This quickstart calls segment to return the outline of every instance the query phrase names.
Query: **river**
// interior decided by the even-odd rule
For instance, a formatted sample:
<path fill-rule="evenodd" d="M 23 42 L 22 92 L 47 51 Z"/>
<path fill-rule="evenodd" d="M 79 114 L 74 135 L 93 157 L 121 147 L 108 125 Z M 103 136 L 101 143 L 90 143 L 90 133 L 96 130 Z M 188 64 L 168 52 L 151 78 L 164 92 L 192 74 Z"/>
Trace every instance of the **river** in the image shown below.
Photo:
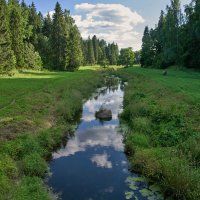
<path fill-rule="evenodd" d="M 163 200 L 156 185 L 149 185 L 146 179 L 135 173 L 129 171 L 129 167 L 127 157 L 124 151 L 123 136 L 119 128 L 119 120 L 118 116 L 123 109 L 124 85 L 118 78 L 114 85 L 109 83 L 113 81 L 108 82 L 107 86 L 99 89 L 91 98 L 84 103 L 81 120 L 74 134 L 70 138 L 66 138 L 66 145 L 62 146 L 62 148 L 52 154 L 53 159 L 49 164 L 51 175 L 48 179 L 48 184 L 59 197 L 64 200 L 123 200 L 128 199 L 151 200 Z M 112 120 L 108 121 L 102 121 L 95 118 L 95 112 L 99 110 L 102 106 L 112 111 Z"/>

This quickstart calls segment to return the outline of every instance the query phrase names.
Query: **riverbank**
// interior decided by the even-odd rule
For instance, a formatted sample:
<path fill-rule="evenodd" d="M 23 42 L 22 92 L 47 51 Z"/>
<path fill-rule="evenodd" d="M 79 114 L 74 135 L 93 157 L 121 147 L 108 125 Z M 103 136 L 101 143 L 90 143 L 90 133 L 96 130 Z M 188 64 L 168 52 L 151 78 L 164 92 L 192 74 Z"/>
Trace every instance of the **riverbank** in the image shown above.
<path fill-rule="evenodd" d="M 82 107 L 83 101 L 88 98 L 95 90 L 103 84 L 103 74 L 89 68 L 82 68 L 78 71 L 73 73 L 67 72 L 53 72 L 23 71 L 12 77 L 0 77 L 0 91 L 1 95 L 0 102 L 0 199 L 28 200 L 31 199 L 43 200 L 51 199 L 48 188 L 44 184 L 42 179 L 48 170 L 48 166 L 46 160 L 50 155 L 54 148 L 61 144 L 64 137 L 73 130 L 75 124 L 74 119 L 79 119 Z"/>
<path fill-rule="evenodd" d="M 143 174 L 153 181 L 157 182 L 161 185 L 166 197 L 170 196 L 175 199 L 189 199 L 194 200 L 200 198 L 200 135 L 199 136 L 200 128 L 199 124 L 200 118 L 200 101 L 199 96 L 200 92 L 199 81 L 200 74 L 192 71 L 184 72 L 186 71 L 169 70 L 168 75 L 163 77 L 161 70 L 144 69 L 137 67 L 118 70 L 117 75 L 121 77 L 129 83 L 125 90 L 124 111 L 121 115 L 121 122 L 126 125 L 125 132 L 125 147 L 130 160 L 132 169 Z"/>

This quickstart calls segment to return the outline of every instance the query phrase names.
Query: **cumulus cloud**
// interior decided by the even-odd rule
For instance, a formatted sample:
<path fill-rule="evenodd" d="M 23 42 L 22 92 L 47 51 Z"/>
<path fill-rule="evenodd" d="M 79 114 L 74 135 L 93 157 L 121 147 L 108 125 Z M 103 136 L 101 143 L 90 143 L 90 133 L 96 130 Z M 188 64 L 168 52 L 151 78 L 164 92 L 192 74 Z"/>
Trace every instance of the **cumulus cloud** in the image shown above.
<path fill-rule="evenodd" d="M 108 160 L 108 156 L 105 152 L 104 154 L 98 154 L 94 155 L 91 159 L 91 161 L 97 165 L 98 167 L 105 168 L 112 168 L 112 162 Z"/>
<path fill-rule="evenodd" d="M 108 126 L 100 127 L 96 127 L 81 131 L 77 132 L 75 137 L 69 140 L 66 147 L 62 149 L 61 149 L 57 152 L 53 153 L 53 159 L 57 159 L 61 157 L 67 157 L 71 155 L 73 155 L 79 152 L 84 152 L 89 147 L 101 146 L 104 147 L 111 147 L 115 149 L 117 151 L 123 151 L 124 146 L 122 141 L 123 139 L 122 135 L 117 133 L 116 126 L 114 125 L 106 125 Z"/>
<path fill-rule="evenodd" d="M 100 4 L 102 3 L 96 4 L 82 3 L 75 5 L 75 10 L 77 14 L 73 16 L 76 22 L 76 23 L 80 30 L 83 38 L 87 38 L 90 35 L 96 35 L 100 38 L 104 39 L 109 42 L 113 42 L 113 41 L 118 43 L 121 48 L 131 46 L 135 49 L 140 48 L 141 42 L 141 36 L 136 30 L 136 26 L 144 22 L 143 17 L 136 12 L 125 6 L 121 4 Z"/>

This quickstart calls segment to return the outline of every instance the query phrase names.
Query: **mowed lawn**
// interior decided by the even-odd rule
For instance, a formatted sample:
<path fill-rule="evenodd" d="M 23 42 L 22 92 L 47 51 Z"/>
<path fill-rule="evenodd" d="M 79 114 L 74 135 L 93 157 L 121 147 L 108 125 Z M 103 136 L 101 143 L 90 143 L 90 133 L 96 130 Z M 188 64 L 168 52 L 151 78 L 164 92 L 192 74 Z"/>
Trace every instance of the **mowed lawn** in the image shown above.
<path fill-rule="evenodd" d="M 200 102 L 200 73 L 192 70 L 185 70 L 167 69 L 168 73 L 167 77 L 162 75 L 163 70 L 142 68 L 138 66 L 130 68 L 126 70 L 133 72 L 144 75 L 148 77 L 153 80 L 157 81 L 161 84 L 170 88 L 174 90 L 175 92 L 187 95 L 188 96 L 192 99 L 192 100 Z"/>

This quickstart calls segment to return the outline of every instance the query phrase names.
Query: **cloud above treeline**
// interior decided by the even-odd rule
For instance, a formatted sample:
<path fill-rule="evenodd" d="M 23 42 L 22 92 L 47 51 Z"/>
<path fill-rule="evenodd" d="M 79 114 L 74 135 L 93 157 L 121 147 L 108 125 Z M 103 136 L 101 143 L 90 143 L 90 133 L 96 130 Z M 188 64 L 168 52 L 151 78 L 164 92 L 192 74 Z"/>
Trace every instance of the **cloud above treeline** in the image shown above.
<path fill-rule="evenodd" d="M 84 39 L 88 38 L 88 36 L 97 35 L 97 37 L 104 39 L 109 42 L 116 42 L 122 48 L 131 46 L 135 49 L 139 49 L 141 45 L 141 36 L 136 30 L 136 26 L 143 23 L 145 21 L 141 15 L 127 7 L 121 4 L 100 4 L 102 3 L 96 4 L 83 3 L 75 5 L 76 15 L 72 16 L 75 20 L 78 27 Z"/>

